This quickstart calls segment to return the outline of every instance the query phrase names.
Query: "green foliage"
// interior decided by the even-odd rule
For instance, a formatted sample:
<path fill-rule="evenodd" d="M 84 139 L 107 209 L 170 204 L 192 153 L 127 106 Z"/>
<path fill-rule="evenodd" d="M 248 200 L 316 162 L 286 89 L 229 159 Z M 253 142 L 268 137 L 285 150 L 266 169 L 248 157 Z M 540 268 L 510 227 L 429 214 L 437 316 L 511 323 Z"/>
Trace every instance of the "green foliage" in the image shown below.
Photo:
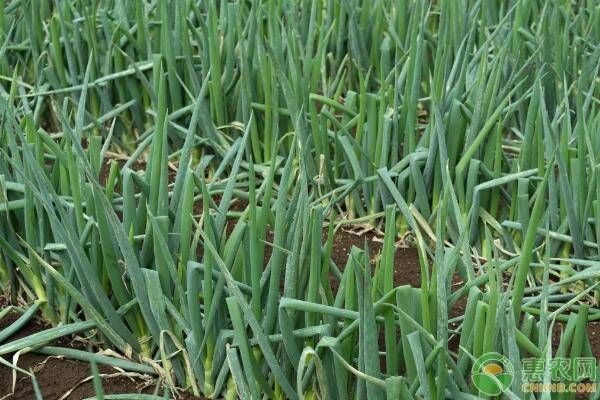
<path fill-rule="evenodd" d="M 473 398 L 478 395 L 468 377 L 473 358 L 492 351 L 506 355 L 516 367 L 525 356 L 547 357 L 554 321 L 567 322 L 556 352 L 563 355 L 592 356 L 585 323 L 600 319 L 597 284 L 600 241 L 599 137 L 600 125 L 600 9 L 595 1 L 248 0 L 224 1 L 0 1 L 0 286 L 15 304 L 19 297 L 32 304 L 13 325 L 0 331 L 0 355 L 26 349 L 91 361 L 97 398 L 118 398 L 102 394 L 96 364 L 111 364 L 127 370 L 157 375 L 174 392 L 180 387 L 210 398 L 342 399 Z M 336 231 L 352 223 L 385 230 L 381 254 L 371 261 L 369 246 L 349 248 L 346 265 L 336 265 L 332 255 Z M 421 282 L 418 288 L 394 285 L 394 274 L 407 272 L 394 259 L 399 237 L 418 248 Z M 46 346 L 57 337 L 93 330 L 99 343 L 130 358 L 126 360 L 84 351 Z M 56 327 L 10 343 L 5 340 L 39 311 Z M 506 396 L 522 399 L 520 380 L 516 378 Z"/>

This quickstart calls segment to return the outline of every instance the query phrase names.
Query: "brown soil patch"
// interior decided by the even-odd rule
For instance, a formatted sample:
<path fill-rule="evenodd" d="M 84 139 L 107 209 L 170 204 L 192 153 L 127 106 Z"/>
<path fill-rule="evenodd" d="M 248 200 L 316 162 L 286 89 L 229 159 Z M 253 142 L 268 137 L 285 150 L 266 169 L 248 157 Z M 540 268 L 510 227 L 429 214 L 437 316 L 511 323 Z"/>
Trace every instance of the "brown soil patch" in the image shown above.
<path fill-rule="evenodd" d="M 374 265 L 381 254 L 383 243 L 383 238 L 372 232 L 358 233 L 340 227 L 334 234 L 331 258 L 338 268 L 343 272 L 347 263 L 353 245 L 364 250 L 367 245 L 369 252 L 369 258 L 373 264 L 371 271 L 374 272 Z M 416 288 L 421 287 L 421 269 L 417 250 L 413 248 L 408 248 L 396 247 L 394 254 L 394 287 L 409 285 Z M 383 326 L 379 326 L 379 350 L 385 352 L 385 337 Z M 331 277 L 330 282 L 333 294 L 337 293 L 339 287 L 339 283 L 335 278 Z M 385 355 L 381 354 L 379 358 L 381 371 L 386 372 L 387 370 Z M 327 239 L 327 229 L 323 234 L 323 242 L 325 243 Z M 399 340 L 398 336 L 395 341 Z"/>
<path fill-rule="evenodd" d="M 33 353 L 21 354 L 17 363 L 18 367 L 33 372 L 42 393 L 44 400 L 57 400 L 70 391 L 65 400 L 77 400 L 95 396 L 92 379 L 87 380 L 92 374 L 90 365 L 85 362 Z M 110 366 L 98 365 L 105 394 L 146 393 L 152 393 L 156 385 L 152 381 L 137 374 L 125 375 Z M 12 389 L 13 381 L 13 369 L 0 364 L 0 397 L 9 400 L 29 400 L 36 399 L 31 379 L 25 374 L 17 373 L 14 393 Z M 6 343 L 46 329 L 49 326 L 39 319 L 34 319 L 13 336 L 7 339 Z M 68 338 L 61 338 L 50 345 L 82 349 L 82 344 L 74 342 Z M 11 313 L 0 322 L 0 330 L 4 329 L 15 321 L 19 316 L 15 313 Z M 7 361 L 12 362 L 13 354 L 1 356 Z M 182 399 L 195 399 L 197 398 L 188 394 L 183 394 Z"/>
<path fill-rule="evenodd" d="M 105 186 L 107 182 L 110 171 L 110 167 L 113 160 L 116 161 L 121 169 L 126 162 L 126 159 L 118 159 L 106 156 L 103 160 L 99 175 L 99 182 L 101 186 Z M 147 164 L 143 161 L 137 160 L 132 163 L 131 170 L 137 171 L 144 170 Z M 117 186 L 115 192 L 120 192 L 120 188 Z M 169 170 L 169 178 L 171 175 L 173 171 Z"/>
<path fill-rule="evenodd" d="M 596 359 L 600 359 L 600 321 L 595 321 L 593 322 L 588 322 L 586 328 L 592 354 Z M 566 326 L 566 323 L 560 322 L 555 322 L 552 332 L 552 338 L 553 354 L 560 343 L 561 335 L 564 330 Z"/>
<path fill-rule="evenodd" d="M 593 354 L 596 359 L 600 359 L 600 322 L 590 322 L 587 326 L 587 330 L 588 336 L 590 343 L 591 349 Z"/>
<path fill-rule="evenodd" d="M 368 232 L 363 234 L 357 234 L 352 231 L 341 228 L 334 234 L 331 258 L 340 270 L 343 272 L 353 246 L 364 249 L 366 242 L 369 249 L 369 256 L 373 264 L 381 252 L 383 245 L 383 238 L 372 232 Z M 421 272 L 417 250 L 413 248 L 396 248 L 394 258 L 394 286 L 409 285 L 413 287 L 421 287 Z M 324 240 L 326 240 L 327 232 L 324 232 Z M 337 282 L 334 290 L 337 291 Z"/>

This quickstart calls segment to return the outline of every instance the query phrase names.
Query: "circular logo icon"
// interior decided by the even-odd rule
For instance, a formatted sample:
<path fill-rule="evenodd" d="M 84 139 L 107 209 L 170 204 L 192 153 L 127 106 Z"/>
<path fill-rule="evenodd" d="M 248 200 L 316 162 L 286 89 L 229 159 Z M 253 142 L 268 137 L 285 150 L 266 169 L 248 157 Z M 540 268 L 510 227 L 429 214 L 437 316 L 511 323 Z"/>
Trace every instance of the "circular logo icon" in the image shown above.
<path fill-rule="evenodd" d="M 475 362 L 471 370 L 471 377 L 476 388 L 483 394 L 491 396 L 499 395 L 509 388 L 513 381 L 514 375 L 514 369 L 512 364 L 508 358 L 496 352 L 490 352 L 482 355 Z"/>

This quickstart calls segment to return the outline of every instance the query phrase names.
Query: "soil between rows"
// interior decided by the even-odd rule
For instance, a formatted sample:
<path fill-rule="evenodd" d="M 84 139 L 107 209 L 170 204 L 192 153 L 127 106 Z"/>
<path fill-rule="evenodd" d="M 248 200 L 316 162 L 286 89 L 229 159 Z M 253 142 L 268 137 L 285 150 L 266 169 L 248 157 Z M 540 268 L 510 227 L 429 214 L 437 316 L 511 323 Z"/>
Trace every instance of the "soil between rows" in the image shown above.
<path fill-rule="evenodd" d="M 44 400 L 79 400 L 95 396 L 92 379 L 92 371 L 89 363 L 65 358 L 53 357 L 35 353 L 25 353 L 18 358 L 17 367 L 34 373 Z M 97 365 L 101 375 L 104 394 L 115 394 L 140 393 L 153 394 L 157 382 L 150 377 L 135 373 L 125 373 L 106 365 Z M 22 373 L 16 373 L 15 387 L 13 392 L 13 369 L 0 364 L 0 398 L 9 400 L 35 400 L 35 395 L 31 379 Z M 49 327 L 45 322 L 36 317 L 14 335 L 7 339 L 7 342 L 39 332 Z M 72 338 L 62 338 L 50 344 L 54 346 L 85 350 L 85 345 Z M 18 317 L 18 313 L 11 313 L 0 322 L 0 330 L 4 329 L 15 321 Z M 201 399 L 185 393 L 180 398 L 185 400 L 192 399 Z M 8 361 L 14 363 L 13 354 L 9 354 L 2 357 Z"/>

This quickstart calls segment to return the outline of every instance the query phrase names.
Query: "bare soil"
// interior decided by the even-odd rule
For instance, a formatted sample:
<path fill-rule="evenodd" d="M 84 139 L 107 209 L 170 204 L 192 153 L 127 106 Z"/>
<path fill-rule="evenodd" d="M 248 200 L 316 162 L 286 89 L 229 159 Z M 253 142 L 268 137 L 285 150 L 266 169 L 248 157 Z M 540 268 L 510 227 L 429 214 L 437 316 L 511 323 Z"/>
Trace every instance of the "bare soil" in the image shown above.
<path fill-rule="evenodd" d="M 81 361 L 43 355 L 34 353 L 25 353 L 20 356 L 17 363 L 18 367 L 34 373 L 44 400 L 79 400 L 95 396 L 92 379 L 92 374 L 90 364 Z M 98 367 L 102 380 L 104 394 L 153 393 L 156 383 L 149 377 L 133 373 L 125 374 L 109 366 L 99 365 Z M 8 400 L 32 400 L 36 398 L 31 380 L 27 375 L 16 373 L 15 387 L 13 392 L 13 369 L 0 364 L 0 398 Z M 48 328 L 47 324 L 39 318 L 35 318 L 18 332 L 6 340 L 6 342 L 27 336 Z M 70 338 L 62 338 L 50 344 L 55 346 L 81 349 L 85 349 L 81 342 L 74 341 Z M 15 321 L 20 316 L 16 313 L 11 313 L 0 322 L 0 330 L 4 329 Z M 185 393 L 180 398 L 185 400 L 198 398 Z M 14 363 L 12 354 L 1 356 L 6 360 Z M 0 302 L 0 311 L 3 303 Z"/>
<path fill-rule="evenodd" d="M 332 259 L 341 271 L 344 269 L 352 247 L 355 246 L 364 249 L 366 243 L 369 250 L 369 256 L 373 263 L 381 252 L 383 244 L 383 238 L 375 233 L 369 232 L 359 235 L 350 230 L 340 228 L 335 234 L 333 240 Z M 397 247 L 395 252 L 394 261 L 394 286 L 409 285 L 413 287 L 421 287 L 421 272 L 417 249 L 411 248 Z M 325 240 L 327 233 L 325 232 Z"/>

